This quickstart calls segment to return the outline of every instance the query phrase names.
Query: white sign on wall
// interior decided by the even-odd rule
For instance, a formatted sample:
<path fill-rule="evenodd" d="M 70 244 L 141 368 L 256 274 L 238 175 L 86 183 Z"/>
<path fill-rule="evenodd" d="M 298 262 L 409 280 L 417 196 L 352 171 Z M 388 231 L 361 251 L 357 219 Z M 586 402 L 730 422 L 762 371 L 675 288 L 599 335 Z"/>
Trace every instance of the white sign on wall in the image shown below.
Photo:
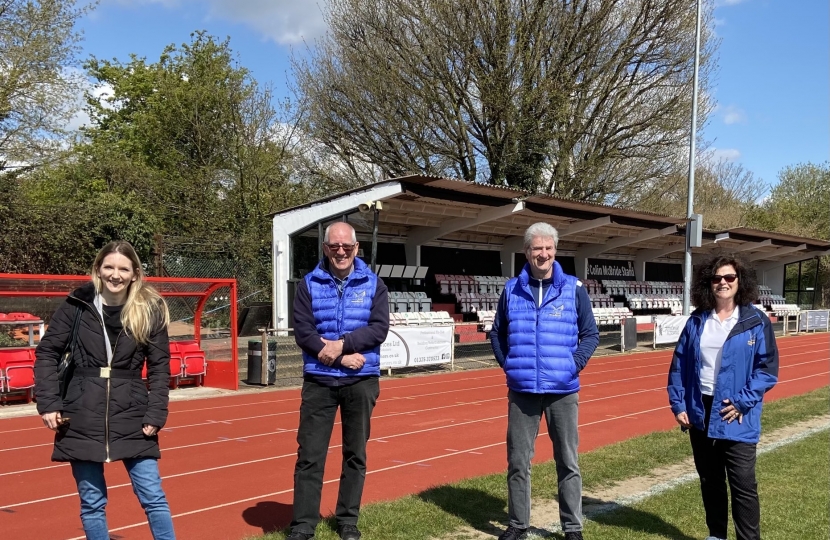
<path fill-rule="evenodd" d="M 453 330 L 451 326 L 432 326 L 428 327 L 390 327 L 387 337 L 381 347 L 380 368 L 395 368 L 446 363 L 451 361 L 452 353 Z"/>
<path fill-rule="evenodd" d="M 670 316 L 663 315 L 654 317 L 654 345 L 658 344 L 677 343 L 689 317 L 687 316 Z"/>

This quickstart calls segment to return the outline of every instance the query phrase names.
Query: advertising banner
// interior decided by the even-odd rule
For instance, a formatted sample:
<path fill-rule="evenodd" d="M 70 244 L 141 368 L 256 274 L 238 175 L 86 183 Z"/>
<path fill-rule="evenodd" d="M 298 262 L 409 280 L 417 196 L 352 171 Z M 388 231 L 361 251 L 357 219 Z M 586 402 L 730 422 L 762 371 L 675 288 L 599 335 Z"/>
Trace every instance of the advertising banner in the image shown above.
<path fill-rule="evenodd" d="M 453 326 L 404 327 L 390 327 L 387 338 L 381 346 L 380 368 L 385 369 L 447 363 L 451 362 L 453 341 Z"/>
<path fill-rule="evenodd" d="M 676 343 L 679 339 L 681 333 L 689 317 L 687 316 L 673 316 L 661 315 L 654 317 L 654 345 L 661 344 Z"/>
<path fill-rule="evenodd" d="M 632 261 L 621 260 L 595 259 L 589 258 L 588 262 L 587 279 L 604 280 L 635 281 L 635 274 L 634 265 Z"/>
<path fill-rule="evenodd" d="M 799 316 L 801 331 L 818 330 L 827 330 L 830 317 L 830 311 L 824 310 L 810 310 L 808 311 L 802 311 Z"/>

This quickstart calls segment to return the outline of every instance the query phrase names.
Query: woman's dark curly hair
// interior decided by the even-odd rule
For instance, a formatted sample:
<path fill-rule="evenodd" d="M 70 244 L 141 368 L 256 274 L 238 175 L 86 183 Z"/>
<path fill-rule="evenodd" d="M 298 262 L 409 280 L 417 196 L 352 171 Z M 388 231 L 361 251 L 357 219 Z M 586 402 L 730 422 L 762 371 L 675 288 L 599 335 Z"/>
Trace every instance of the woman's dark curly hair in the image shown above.
<path fill-rule="evenodd" d="M 711 284 L 711 277 L 715 275 L 718 269 L 727 265 L 732 265 L 736 270 L 738 277 L 738 289 L 735 299 L 737 305 L 744 306 L 756 302 L 759 297 L 759 291 L 756 271 L 744 259 L 733 253 L 727 252 L 716 252 L 703 261 L 695 270 L 691 287 L 691 296 L 692 302 L 697 309 L 711 310 L 715 308 L 716 303 Z"/>

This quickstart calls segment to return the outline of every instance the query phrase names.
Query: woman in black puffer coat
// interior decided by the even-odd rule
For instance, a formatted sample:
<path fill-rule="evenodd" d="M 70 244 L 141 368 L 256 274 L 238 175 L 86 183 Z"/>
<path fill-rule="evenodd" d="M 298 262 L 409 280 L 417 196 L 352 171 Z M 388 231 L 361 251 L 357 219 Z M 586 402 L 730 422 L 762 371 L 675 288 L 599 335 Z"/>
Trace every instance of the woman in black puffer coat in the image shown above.
<path fill-rule="evenodd" d="M 106 245 L 96 257 L 91 273 L 92 282 L 73 291 L 52 317 L 47 331 L 37 348 L 35 369 L 37 406 L 46 427 L 56 432 L 52 461 L 69 461 L 78 487 L 81 503 L 81 518 L 88 540 L 109 539 L 105 510 L 107 499 L 103 462 L 123 461 L 156 540 L 174 538 L 171 514 L 161 483 L 157 462 L 160 456 L 157 432 L 165 425 L 168 413 L 169 349 L 167 329 L 169 314 L 165 302 L 156 291 L 147 285 L 140 261 L 130 243 L 118 241 Z M 60 358 L 70 341 L 75 317 L 80 317 L 73 353 L 74 367 L 65 395 L 62 399 L 56 371 Z M 141 372 L 146 360 L 149 388 L 142 379 Z"/>

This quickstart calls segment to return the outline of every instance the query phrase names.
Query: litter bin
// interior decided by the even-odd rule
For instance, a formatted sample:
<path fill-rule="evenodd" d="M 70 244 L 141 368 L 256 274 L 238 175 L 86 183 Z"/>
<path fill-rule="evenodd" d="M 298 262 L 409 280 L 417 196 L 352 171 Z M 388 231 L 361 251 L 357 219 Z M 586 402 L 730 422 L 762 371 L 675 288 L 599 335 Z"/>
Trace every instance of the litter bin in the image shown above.
<path fill-rule="evenodd" d="M 249 340 L 248 353 L 248 357 L 247 384 L 262 384 L 262 340 Z M 276 363 L 277 343 L 269 340 L 268 345 L 267 370 L 267 384 L 271 385 L 275 384 L 276 378 Z"/>
<path fill-rule="evenodd" d="M 624 351 L 632 350 L 637 348 L 637 323 L 636 318 L 629 317 L 625 319 L 621 326 L 621 350 Z"/>

